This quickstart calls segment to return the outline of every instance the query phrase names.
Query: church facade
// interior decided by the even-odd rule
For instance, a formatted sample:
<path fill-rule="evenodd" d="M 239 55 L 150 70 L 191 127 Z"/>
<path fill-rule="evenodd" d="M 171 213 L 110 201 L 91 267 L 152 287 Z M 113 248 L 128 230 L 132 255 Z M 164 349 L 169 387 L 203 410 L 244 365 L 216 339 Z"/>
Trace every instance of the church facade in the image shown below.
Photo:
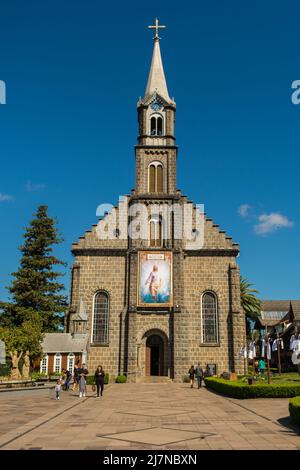
<path fill-rule="evenodd" d="M 70 307 L 65 319 L 65 332 L 78 337 L 82 335 L 88 337 L 86 357 L 89 370 L 93 372 L 99 363 L 113 377 L 124 373 L 129 381 L 142 381 L 145 377 L 160 376 L 182 381 L 191 365 L 200 362 L 203 368 L 208 366 L 217 374 L 227 371 L 243 373 L 243 361 L 238 354 L 245 341 L 245 321 L 240 302 L 240 275 L 236 259 L 239 253 L 239 246 L 176 187 L 176 169 L 178 149 L 175 139 L 175 120 L 176 104 L 169 96 L 160 51 L 160 40 L 156 30 L 152 60 L 145 96 L 138 101 L 138 141 L 135 147 L 136 173 L 135 190 L 120 200 L 118 206 L 104 216 L 71 247 L 75 260 L 72 269 Z"/>

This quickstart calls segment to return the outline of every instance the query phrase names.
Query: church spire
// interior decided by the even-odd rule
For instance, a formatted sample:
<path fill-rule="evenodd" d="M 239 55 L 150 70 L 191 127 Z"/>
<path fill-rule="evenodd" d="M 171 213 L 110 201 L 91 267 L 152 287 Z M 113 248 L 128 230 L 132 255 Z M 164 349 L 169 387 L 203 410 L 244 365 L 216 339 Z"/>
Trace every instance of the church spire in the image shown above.
<path fill-rule="evenodd" d="M 147 84 L 146 88 L 145 97 L 150 96 L 156 92 L 158 94 L 168 102 L 172 101 L 169 96 L 161 56 L 158 32 L 159 28 L 165 28 L 166 26 L 158 24 L 158 20 L 156 17 L 155 26 L 148 26 L 152 29 L 155 29 L 154 46 L 151 65 Z"/>

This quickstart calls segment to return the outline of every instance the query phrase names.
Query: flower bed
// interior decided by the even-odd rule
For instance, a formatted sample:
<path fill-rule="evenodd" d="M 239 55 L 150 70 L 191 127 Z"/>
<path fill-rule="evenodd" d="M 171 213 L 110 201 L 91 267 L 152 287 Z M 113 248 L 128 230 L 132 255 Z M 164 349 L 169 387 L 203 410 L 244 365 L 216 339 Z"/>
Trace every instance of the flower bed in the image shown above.
<path fill-rule="evenodd" d="M 296 424 L 300 425 L 300 396 L 298 396 L 289 400 L 289 410 L 290 416 L 293 422 Z"/>
<path fill-rule="evenodd" d="M 268 384 L 266 383 L 259 383 L 251 385 L 237 381 L 230 381 L 219 378 L 205 378 L 205 384 L 208 389 L 213 390 L 221 394 L 234 398 L 244 399 L 247 398 L 283 398 L 299 396 L 300 394 L 300 383 L 285 382 Z"/>

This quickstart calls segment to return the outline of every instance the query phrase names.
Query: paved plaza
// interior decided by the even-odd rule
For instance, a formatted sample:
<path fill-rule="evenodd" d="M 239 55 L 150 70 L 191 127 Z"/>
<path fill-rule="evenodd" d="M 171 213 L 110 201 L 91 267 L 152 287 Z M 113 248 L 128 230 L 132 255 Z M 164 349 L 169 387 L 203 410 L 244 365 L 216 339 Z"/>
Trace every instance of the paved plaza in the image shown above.
<path fill-rule="evenodd" d="M 54 400 L 54 390 L 48 390 L 0 393 L 0 449 L 87 449 L 112 450 L 116 449 L 133 450 L 141 449 L 154 450 L 239 449 L 300 449 L 300 428 L 291 425 L 288 416 L 288 399 L 267 399 L 239 400 L 222 397 L 204 389 L 190 389 L 188 384 L 161 383 L 155 384 L 113 384 L 106 386 L 104 397 L 96 398 L 89 387 L 87 398 L 80 399 L 72 392 L 62 392 L 60 401 Z"/>

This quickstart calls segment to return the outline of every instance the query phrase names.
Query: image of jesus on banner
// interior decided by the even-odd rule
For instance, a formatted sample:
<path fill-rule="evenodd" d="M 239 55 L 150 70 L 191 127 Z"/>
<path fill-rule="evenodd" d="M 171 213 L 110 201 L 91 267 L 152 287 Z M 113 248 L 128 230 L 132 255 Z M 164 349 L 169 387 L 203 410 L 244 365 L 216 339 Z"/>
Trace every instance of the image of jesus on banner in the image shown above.
<path fill-rule="evenodd" d="M 139 290 L 139 305 L 151 304 L 160 305 L 162 304 L 167 305 L 171 305 L 172 275 L 172 271 L 171 255 L 168 253 L 161 254 L 145 253 L 143 252 L 140 257 Z"/>

